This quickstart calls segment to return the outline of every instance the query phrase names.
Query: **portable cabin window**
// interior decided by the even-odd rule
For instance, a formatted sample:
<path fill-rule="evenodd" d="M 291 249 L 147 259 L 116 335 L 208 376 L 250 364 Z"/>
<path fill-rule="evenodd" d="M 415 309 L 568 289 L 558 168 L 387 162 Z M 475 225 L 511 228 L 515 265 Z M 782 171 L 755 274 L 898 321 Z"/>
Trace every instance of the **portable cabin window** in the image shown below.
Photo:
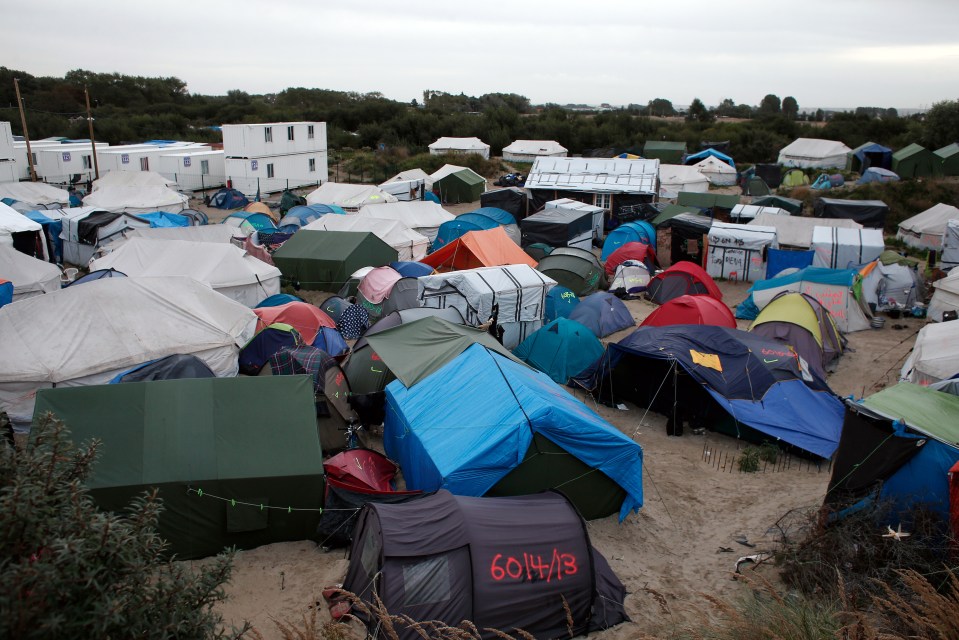
<path fill-rule="evenodd" d="M 35 152 L 31 152 L 32 163 L 35 167 L 37 163 L 37 156 Z"/>
<path fill-rule="evenodd" d="M 141 171 L 149 171 L 149 158 L 147 157 L 142 157 L 144 158 L 140 158 L 140 165 Z"/>
<path fill-rule="evenodd" d="M 265 142 L 270 143 L 272 143 L 273 139 L 272 132 L 272 127 L 265 127 L 264 132 L 265 138 Z"/>
<path fill-rule="evenodd" d="M 314 139 L 314 125 L 308 125 L 308 132 L 307 130 L 308 135 L 308 139 Z"/>
<path fill-rule="evenodd" d="M 287 131 L 288 139 L 289 141 L 293 141 L 295 136 L 294 135 L 294 125 L 293 127 L 292 125 L 287 127 Z"/>
<path fill-rule="evenodd" d="M 209 161 L 207 160 L 201 160 L 201 174 L 204 175 L 209 175 L 210 171 L 209 170 Z"/>
<path fill-rule="evenodd" d="M 315 158 L 310 158 L 308 161 L 309 168 L 309 172 L 315 172 L 316 170 L 316 162 Z"/>
<path fill-rule="evenodd" d="M 83 169 L 92 169 L 92 160 L 90 155 L 82 155 L 82 161 Z"/>
<path fill-rule="evenodd" d="M 274 178 L 274 166 L 271 162 L 270 164 L 267 164 L 267 178 Z"/>
<path fill-rule="evenodd" d="M 606 194 L 598 193 L 594 195 L 594 200 L 593 205 L 608 210 L 609 210 L 611 206 L 611 194 Z"/>

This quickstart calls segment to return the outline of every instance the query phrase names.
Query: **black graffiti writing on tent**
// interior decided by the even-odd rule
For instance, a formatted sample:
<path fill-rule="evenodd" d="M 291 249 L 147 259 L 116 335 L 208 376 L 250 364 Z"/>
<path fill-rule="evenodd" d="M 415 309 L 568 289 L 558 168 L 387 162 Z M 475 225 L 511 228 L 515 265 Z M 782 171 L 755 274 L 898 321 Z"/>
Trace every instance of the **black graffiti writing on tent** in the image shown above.
<path fill-rule="evenodd" d="M 544 560 L 542 554 L 522 552 L 519 556 L 507 556 L 503 554 L 495 554 L 490 563 L 490 575 L 495 582 L 534 582 L 544 580 L 548 583 L 553 580 L 561 580 L 565 577 L 575 575 L 578 571 L 577 557 L 571 553 L 563 553 L 554 548 L 548 557 L 548 561 Z"/>

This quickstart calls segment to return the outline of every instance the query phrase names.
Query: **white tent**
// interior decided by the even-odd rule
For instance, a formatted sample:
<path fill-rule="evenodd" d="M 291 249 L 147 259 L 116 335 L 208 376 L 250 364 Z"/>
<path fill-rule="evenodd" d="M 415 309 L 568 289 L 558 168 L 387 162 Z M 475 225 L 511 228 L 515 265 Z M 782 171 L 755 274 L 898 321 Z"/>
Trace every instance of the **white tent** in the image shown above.
<path fill-rule="evenodd" d="M 306 196 L 307 204 L 315 204 L 336 205 L 347 211 L 357 211 L 365 205 L 397 202 L 397 198 L 372 185 L 358 185 L 342 183 L 327 182 Z"/>
<path fill-rule="evenodd" d="M 63 261 L 79 266 L 86 266 L 98 249 L 112 238 L 128 229 L 139 228 L 149 228 L 149 222 L 128 214 L 111 213 L 95 207 L 79 207 L 60 210 L 62 221 Z"/>
<path fill-rule="evenodd" d="M 407 225 L 398 220 L 376 218 L 368 216 L 351 215 L 347 216 L 339 215 L 327 215 L 304 226 L 301 230 L 318 230 L 360 232 L 371 232 L 396 250 L 400 261 L 417 261 L 424 257 L 429 247 L 429 241 L 427 237 L 410 229 Z"/>
<path fill-rule="evenodd" d="M 193 242 L 182 240 L 155 240 L 143 238 L 131 238 L 115 250 L 101 258 L 90 261 L 90 271 L 114 268 L 132 277 L 167 276 L 184 276 L 193 278 L 209 285 L 216 291 L 250 308 L 270 296 L 280 292 L 281 270 L 250 255 L 232 244 Z"/>
<path fill-rule="evenodd" d="M 816 226 L 828 227 L 836 227 L 854 229 L 863 229 L 862 225 L 850 219 L 816 218 L 797 216 L 791 216 L 771 215 L 760 213 L 747 224 L 751 225 L 773 227 L 777 229 L 777 239 L 780 247 L 792 247 L 804 249 L 809 249 L 812 245 L 813 231 Z"/>
<path fill-rule="evenodd" d="M 464 138 L 446 137 L 441 137 L 429 145 L 430 155 L 453 154 L 474 154 L 479 155 L 485 159 L 489 159 L 490 153 L 490 146 L 479 139 L 475 137 Z"/>
<path fill-rule="evenodd" d="M 660 196 L 664 198 L 676 198 L 680 192 L 686 192 L 703 193 L 708 191 L 709 183 L 707 177 L 696 168 L 692 166 L 664 164 L 660 164 L 659 168 L 660 190 Z"/>
<path fill-rule="evenodd" d="M 743 204 L 737 204 L 731 209 L 730 218 L 736 220 L 741 223 L 747 224 L 761 214 L 769 216 L 790 216 L 789 212 L 777 207 L 767 207 L 755 205 Z"/>
<path fill-rule="evenodd" d="M 459 271 L 420 277 L 418 281 L 418 295 L 421 307 L 430 308 L 446 308 L 453 307 L 459 310 L 469 325 L 478 326 L 488 321 L 492 314 L 494 304 L 498 305 L 498 324 L 504 328 L 503 345 L 510 350 L 542 326 L 545 312 L 546 294 L 557 282 L 527 265 L 508 265 Z"/>
<path fill-rule="evenodd" d="M 0 245 L 0 279 L 10 280 L 14 285 L 13 302 L 27 298 L 59 290 L 61 286 L 61 271 L 56 265 L 35 258 L 20 252 L 10 246 Z"/>
<path fill-rule="evenodd" d="M 917 301 L 921 301 L 925 295 L 925 290 L 922 280 L 917 271 L 907 266 L 895 263 L 884 264 L 878 259 L 860 271 L 863 275 L 861 283 L 862 296 L 866 302 L 879 311 L 911 309 Z"/>
<path fill-rule="evenodd" d="M 471 173 L 484 180 L 484 192 L 487 188 L 486 179 L 467 167 L 449 164 L 446 164 L 429 176 L 430 185 L 453 173 L 456 173 L 460 171 L 468 171 Z"/>
<path fill-rule="evenodd" d="M 403 171 L 390 178 L 380 185 L 381 187 L 386 184 L 393 182 L 403 182 L 423 180 L 429 179 L 429 175 L 421 169 L 417 168 L 414 169 Z"/>
<path fill-rule="evenodd" d="M 938 280 L 933 283 L 934 288 L 934 292 L 927 311 L 927 317 L 933 320 L 941 322 L 943 313 L 950 310 L 959 310 L 959 270 L 953 270 L 946 278 Z"/>
<path fill-rule="evenodd" d="M 834 269 L 843 269 L 868 263 L 878 258 L 885 249 L 883 233 L 881 229 L 855 229 L 818 226 L 814 227 L 811 247 L 815 252 L 812 265 L 816 267 L 822 267 Z"/>
<path fill-rule="evenodd" d="M 455 218 L 455 216 L 444 209 L 437 203 L 430 201 L 415 201 L 411 202 L 401 202 L 370 206 L 364 206 L 356 215 L 369 218 L 396 220 L 401 222 L 414 231 L 426 237 L 431 244 L 436 236 L 440 225 Z"/>
<path fill-rule="evenodd" d="M 777 162 L 785 167 L 812 168 L 845 168 L 847 156 L 852 150 L 841 142 L 831 140 L 808 138 L 799 138 L 780 150 Z"/>
<path fill-rule="evenodd" d="M 158 173 L 147 171 L 110 171 L 97 180 L 93 181 L 93 191 L 97 191 L 102 188 L 113 187 L 165 187 L 177 189 L 179 185 L 173 180 L 169 179 Z"/>
<path fill-rule="evenodd" d="M 38 205 L 38 208 L 47 208 L 48 206 L 63 207 L 69 206 L 69 193 L 65 190 L 57 188 L 42 182 L 12 182 L 10 183 L 0 183 L 0 199 L 8 198 L 18 201 Z"/>
<path fill-rule="evenodd" d="M 215 292 L 206 285 L 190 278 L 106 278 L 25 300 L 0 309 L 0 393 L 0 405 L 18 428 L 26 428 L 32 418 L 35 394 L 39 388 L 82 386 L 106 383 L 118 374 L 136 365 L 175 354 L 193 354 L 203 360 L 219 378 L 238 375 L 238 350 L 255 334 L 256 316 L 251 310 Z"/>
<path fill-rule="evenodd" d="M 769 248 L 778 248 L 776 228 L 718 222 L 714 222 L 708 233 L 708 250 L 706 258 L 706 270 L 710 276 L 742 281 L 756 281 L 764 278 L 766 269 L 765 251 Z"/>
<path fill-rule="evenodd" d="M 929 324 L 920 330 L 913 349 L 901 370 L 900 379 L 919 384 L 926 385 L 951 378 L 959 372 L 959 321 L 951 321 L 943 323 Z"/>
<path fill-rule="evenodd" d="M 110 238 L 100 248 L 99 255 L 115 250 L 132 238 L 144 238 L 154 240 L 182 240 L 196 242 L 231 243 L 238 233 L 241 240 L 246 238 L 234 226 L 220 224 L 199 226 L 126 229 L 119 234 Z"/>
<path fill-rule="evenodd" d="M 708 156 L 699 162 L 693 165 L 699 172 L 703 174 L 712 185 L 721 186 L 729 186 L 737 184 L 737 172 L 735 168 L 713 156 Z"/>
<path fill-rule="evenodd" d="M 102 186 L 85 197 L 83 201 L 84 206 L 97 208 L 118 213 L 147 213 L 161 211 L 171 213 L 176 213 L 188 207 L 189 197 L 164 186 Z"/>
<path fill-rule="evenodd" d="M 6 246 L 12 248 L 14 244 L 14 237 L 29 233 L 31 245 L 35 244 L 45 249 L 45 245 L 42 225 L 28 218 L 8 205 L 0 203 L 0 246 Z M 46 257 L 44 249 L 44 257 Z"/>
<path fill-rule="evenodd" d="M 947 223 L 943 238 L 941 261 L 941 265 L 944 270 L 948 270 L 959 265 L 959 220 L 951 220 Z"/>
<path fill-rule="evenodd" d="M 567 157 L 569 151 L 557 142 L 552 140 L 516 140 L 502 149 L 503 159 L 509 162 L 526 162 L 531 163 L 538 157 Z"/>
<path fill-rule="evenodd" d="M 942 203 L 938 203 L 932 207 L 900 223 L 898 229 L 897 238 L 907 244 L 916 248 L 938 250 L 942 249 L 943 237 L 949 220 L 959 220 L 959 208 Z"/>

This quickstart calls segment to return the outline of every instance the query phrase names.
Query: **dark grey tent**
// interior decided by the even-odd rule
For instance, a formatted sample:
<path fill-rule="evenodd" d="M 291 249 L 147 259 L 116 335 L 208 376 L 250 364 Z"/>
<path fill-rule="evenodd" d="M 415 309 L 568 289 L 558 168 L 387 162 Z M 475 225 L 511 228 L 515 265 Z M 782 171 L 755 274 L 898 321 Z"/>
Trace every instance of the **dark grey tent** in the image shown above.
<path fill-rule="evenodd" d="M 480 195 L 480 207 L 495 207 L 508 212 L 513 215 L 516 220 L 520 220 L 526 217 L 531 210 L 529 207 L 529 198 L 526 191 L 517 187 L 509 187 L 485 192 Z"/>
<path fill-rule="evenodd" d="M 803 201 L 776 195 L 769 195 L 753 198 L 751 205 L 767 207 L 776 207 L 787 211 L 792 215 L 802 215 Z"/>
<path fill-rule="evenodd" d="M 569 288 L 578 296 L 586 296 L 607 285 L 603 266 L 592 252 L 574 247 L 560 247 L 555 249 L 541 260 L 536 267 L 539 272 L 550 277 L 562 286 Z"/>
<path fill-rule="evenodd" d="M 755 176 L 761 178 L 768 188 L 776 188 L 782 183 L 782 168 L 777 164 L 755 164 Z"/>
<path fill-rule="evenodd" d="M 554 492 L 504 498 L 457 497 L 442 489 L 434 494 L 399 504 L 366 504 L 358 519 L 344 588 L 371 604 L 376 593 L 390 614 L 408 616 L 415 621 L 439 621 L 453 627 L 466 619 L 473 622 L 485 639 L 497 637 L 487 629 L 522 629 L 537 638 L 547 639 L 605 629 L 629 620 L 623 606 L 625 589 L 602 555 L 592 547 L 583 518 L 562 494 Z M 396 631 L 403 640 L 421 637 L 414 628 L 399 624 Z M 371 629 L 378 623 L 376 619 L 367 621 Z M 572 620 L 568 629 L 567 611 Z"/>
<path fill-rule="evenodd" d="M 120 374 L 110 382 L 115 383 L 127 383 L 160 380 L 195 378 L 212 378 L 217 377 L 208 365 L 196 356 L 191 354 L 174 354 L 163 358 L 146 363 Z"/>
<path fill-rule="evenodd" d="M 828 198 L 816 198 L 814 206 L 814 216 L 822 218 L 839 218 L 850 219 L 868 228 L 883 228 L 889 208 L 884 202 L 877 200 L 848 200 Z"/>
<path fill-rule="evenodd" d="M 409 277 L 405 277 L 396 282 L 388 295 L 383 301 L 381 307 L 381 318 L 395 311 L 416 308 L 419 306 L 418 297 L 418 283 L 417 278 Z"/>
<path fill-rule="evenodd" d="M 559 208 L 550 208 L 523 219 L 519 224 L 522 236 L 521 242 L 523 249 L 534 243 L 542 243 L 554 247 L 574 246 L 585 249 L 592 248 L 593 222 L 592 212 L 583 210 L 575 210 Z"/>

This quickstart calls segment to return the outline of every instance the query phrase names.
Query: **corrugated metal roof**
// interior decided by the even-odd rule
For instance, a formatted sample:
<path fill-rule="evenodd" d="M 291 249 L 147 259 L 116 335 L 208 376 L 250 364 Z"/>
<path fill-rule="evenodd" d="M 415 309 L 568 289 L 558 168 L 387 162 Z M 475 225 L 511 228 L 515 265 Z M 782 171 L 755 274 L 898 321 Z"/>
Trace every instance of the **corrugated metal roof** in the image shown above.
<path fill-rule="evenodd" d="M 526 180 L 526 188 L 539 188 L 589 192 L 630 193 L 657 193 L 659 160 L 640 160 L 585 158 L 537 158 Z"/>

